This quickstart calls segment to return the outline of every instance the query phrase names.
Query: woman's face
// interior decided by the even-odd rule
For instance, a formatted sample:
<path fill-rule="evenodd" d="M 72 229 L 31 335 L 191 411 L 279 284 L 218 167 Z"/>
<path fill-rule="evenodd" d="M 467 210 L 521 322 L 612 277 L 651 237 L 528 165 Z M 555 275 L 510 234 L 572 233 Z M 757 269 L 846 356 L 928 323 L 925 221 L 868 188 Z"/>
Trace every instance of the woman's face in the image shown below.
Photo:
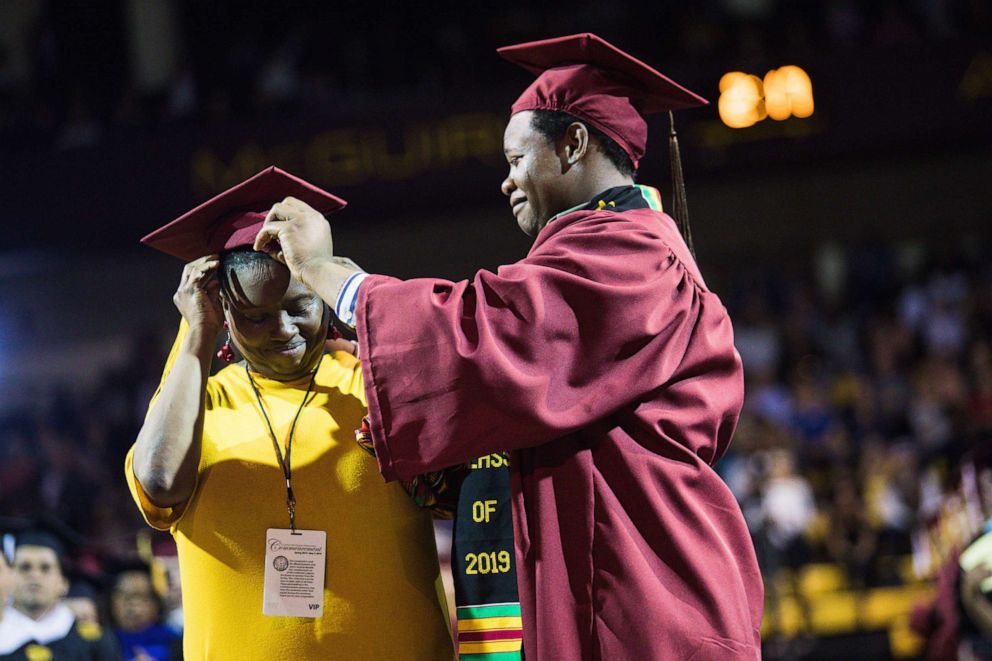
<path fill-rule="evenodd" d="M 271 260 L 232 269 L 227 275 L 228 287 L 222 292 L 222 300 L 233 343 L 255 371 L 268 378 L 284 381 L 294 380 L 306 376 L 316 365 L 323 351 L 327 332 L 323 301 L 299 281 L 292 277 L 287 267 Z"/>

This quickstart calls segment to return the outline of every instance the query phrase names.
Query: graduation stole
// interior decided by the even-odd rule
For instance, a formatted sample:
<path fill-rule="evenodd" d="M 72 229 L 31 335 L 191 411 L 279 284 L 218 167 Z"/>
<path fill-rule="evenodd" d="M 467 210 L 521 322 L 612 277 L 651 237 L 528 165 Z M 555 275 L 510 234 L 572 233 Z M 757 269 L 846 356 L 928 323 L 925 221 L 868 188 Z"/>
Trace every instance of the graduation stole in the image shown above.
<path fill-rule="evenodd" d="M 637 209 L 651 209 L 659 212 L 663 211 L 660 192 L 655 188 L 645 185 L 635 184 L 611 188 L 604 191 L 587 202 L 571 208 L 557 214 L 550 219 L 549 223 L 559 218 L 578 211 L 600 211 L 604 210 L 620 212 Z"/>
<path fill-rule="evenodd" d="M 511 661 L 521 659 L 522 625 L 516 578 L 516 562 L 512 522 L 509 476 L 509 454 L 497 453 L 479 458 L 469 464 L 467 473 L 462 481 L 455 518 L 452 548 L 452 569 L 456 595 L 459 659 L 477 661 Z"/>

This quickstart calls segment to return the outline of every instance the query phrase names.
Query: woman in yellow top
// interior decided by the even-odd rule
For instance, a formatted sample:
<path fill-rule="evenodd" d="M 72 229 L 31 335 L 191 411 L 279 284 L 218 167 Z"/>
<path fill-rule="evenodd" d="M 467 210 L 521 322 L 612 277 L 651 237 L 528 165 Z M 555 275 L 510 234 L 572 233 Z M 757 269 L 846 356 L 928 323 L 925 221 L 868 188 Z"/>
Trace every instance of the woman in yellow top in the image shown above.
<path fill-rule="evenodd" d="M 135 501 L 150 526 L 171 531 L 177 542 L 183 591 L 186 658 L 230 660 L 323 659 L 403 661 L 451 659 L 453 655 L 429 513 L 416 507 L 397 483 L 384 484 L 371 457 L 354 442 L 366 407 L 360 367 L 350 355 L 324 353 L 330 313 L 323 301 L 292 276 L 286 267 L 250 247 L 271 203 L 292 194 L 326 213 L 342 207 L 342 200 L 271 167 L 144 238 L 143 242 L 188 261 L 174 301 L 182 316 L 181 327 L 144 425 L 126 460 L 126 476 Z M 215 343 L 226 321 L 231 342 L 245 359 L 209 376 Z M 288 553 L 303 536 L 311 546 L 298 557 Z M 298 608 L 320 612 L 314 618 Z"/>

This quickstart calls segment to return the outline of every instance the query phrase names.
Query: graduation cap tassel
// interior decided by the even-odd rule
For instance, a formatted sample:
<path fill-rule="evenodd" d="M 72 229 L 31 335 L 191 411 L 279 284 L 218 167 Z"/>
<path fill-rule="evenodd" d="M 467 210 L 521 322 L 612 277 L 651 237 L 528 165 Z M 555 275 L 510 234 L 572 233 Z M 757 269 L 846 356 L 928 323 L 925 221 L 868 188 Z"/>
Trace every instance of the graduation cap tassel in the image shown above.
<path fill-rule="evenodd" d="M 679 146 L 674 124 L 674 114 L 669 110 L 670 126 L 669 142 L 670 154 L 673 197 L 673 214 L 677 225 L 694 259 L 695 255 L 691 229 L 689 222 L 686 193 Z"/>

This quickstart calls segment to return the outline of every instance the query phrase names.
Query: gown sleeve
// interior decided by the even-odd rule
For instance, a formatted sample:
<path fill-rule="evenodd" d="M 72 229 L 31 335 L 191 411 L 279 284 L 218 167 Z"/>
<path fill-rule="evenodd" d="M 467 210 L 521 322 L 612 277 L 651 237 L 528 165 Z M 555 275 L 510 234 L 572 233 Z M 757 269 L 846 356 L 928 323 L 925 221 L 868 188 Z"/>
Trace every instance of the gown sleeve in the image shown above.
<path fill-rule="evenodd" d="M 381 472 L 387 480 L 402 479 L 495 452 L 536 446 L 588 426 L 663 385 L 674 373 L 686 350 L 698 310 L 701 286 L 664 240 L 661 215 L 588 213 L 557 220 L 560 226 L 540 237 L 527 258 L 494 272 L 480 271 L 473 279 L 457 282 L 434 279 L 399 280 L 371 275 L 361 287 L 357 309 L 357 324 L 370 416 L 370 430 Z"/>

